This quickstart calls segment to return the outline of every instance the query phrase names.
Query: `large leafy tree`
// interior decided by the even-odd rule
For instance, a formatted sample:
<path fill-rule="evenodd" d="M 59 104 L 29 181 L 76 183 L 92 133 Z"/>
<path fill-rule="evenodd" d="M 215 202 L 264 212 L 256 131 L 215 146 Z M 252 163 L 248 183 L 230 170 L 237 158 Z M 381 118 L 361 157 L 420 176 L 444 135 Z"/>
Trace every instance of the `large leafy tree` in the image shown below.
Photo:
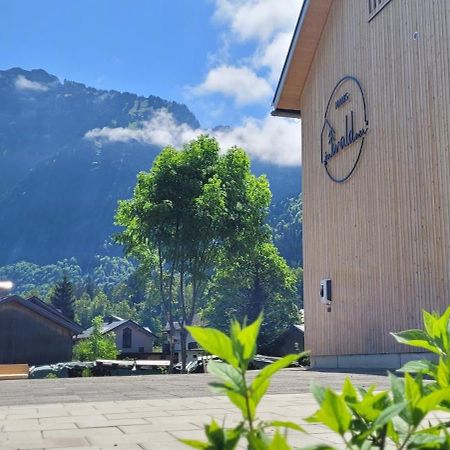
<path fill-rule="evenodd" d="M 204 315 L 209 324 L 224 331 L 228 329 L 233 319 L 254 321 L 264 311 L 264 317 L 259 338 L 259 343 L 262 350 L 278 337 L 280 333 L 293 324 L 299 322 L 298 299 L 298 277 L 294 270 L 289 267 L 284 259 L 279 255 L 275 246 L 270 241 L 256 244 L 251 250 L 231 259 L 224 258 L 221 263 L 212 280 L 208 293 L 209 301 L 204 310 Z"/>
<path fill-rule="evenodd" d="M 125 245 L 126 253 L 136 257 L 148 267 L 158 286 L 164 319 L 169 323 L 171 337 L 174 332 L 174 320 L 182 324 L 181 340 L 183 369 L 186 361 L 186 326 L 191 324 L 195 313 L 203 303 L 205 290 L 220 257 L 230 257 L 243 251 L 253 243 L 268 235 L 265 221 L 271 196 L 267 180 L 263 177 L 257 178 L 250 173 L 250 160 L 242 149 L 234 148 L 221 155 L 217 141 L 207 136 L 202 136 L 185 145 L 181 152 L 172 147 L 166 147 L 155 160 L 151 171 L 139 173 L 132 200 L 120 201 L 115 223 L 125 228 L 117 239 Z"/>
<path fill-rule="evenodd" d="M 53 306 L 57 309 L 61 311 L 65 316 L 72 320 L 74 319 L 74 301 L 75 303 L 74 286 L 69 280 L 68 276 L 64 273 L 63 279 L 56 284 L 50 295 L 50 301 Z"/>

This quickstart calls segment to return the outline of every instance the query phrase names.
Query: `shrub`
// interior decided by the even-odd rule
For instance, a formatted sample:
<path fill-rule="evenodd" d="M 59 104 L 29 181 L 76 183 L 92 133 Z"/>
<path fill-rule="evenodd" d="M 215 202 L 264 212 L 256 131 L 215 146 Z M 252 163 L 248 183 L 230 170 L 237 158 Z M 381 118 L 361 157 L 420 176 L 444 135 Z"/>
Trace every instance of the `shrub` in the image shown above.
<path fill-rule="evenodd" d="M 398 342 L 426 349 L 438 355 L 438 362 L 422 361 L 409 362 L 400 370 L 406 373 L 404 379 L 389 373 L 391 389 L 384 391 L 375 391 L 375 385 L 368 389 L 356 388 L 347 377 L 341 393 L 313 384 L 312 392 L 320 408 L 306 420 L 311 423 L 320 423 L 341 436 L 346 449 L 359 449 L 363 450 L 393 448 L 399 450 L 433 449 L 450 450 L 450 422 L 425 422 L 432 411 L 441 410 L 450 411 L 450 306 L 443 315 L 424 313 L 425 330 L 410 330 L 392 334 Z M 219 378 L 220 382 L 210 383 L 217 392 L 226 394 L 231 401 L 242 412 L 242 421 L 234 428 L 228 429 L 221 426 L 215 421 L 205 427 L 207 442 L 183 439 L 184 443 L 194 448 L 208 450 L 231 450 L 236 448 L 241 438 L 246 439 L 248 450 L 291 450 L 286 438 L 288 429 L 303 432 L 301 427 L 291 422 L 264 422 L 257 419 L 256 408 L 269 387 L 270 379 L 275 373 L 303 355 L 289 355 L 264 368 L 250 384 L 245 377 L 248 365 L 256 351 L 256 342 L 262 318 L 260 316 L 253 324 L 241 326 L 235 321 L 231 322 L 230 337 L 212 328 L 189 327 L 190 333 L 205 350 L 221 358 L 224 362 L 210 362 L 207 370 Z M 333 446 L 322 444 L 307 449 L 333 450 Z M 430 376 L 431 381 L 424 382 L 424 375 Z M 276 429 L 271 437 L 268 432 L 269 428 Z"/>
<path fill-rule="evenodd" d="M 54 373 L 48 373 L 45 378 L 48 379 L 56 379 L 59 377 Z"/>
<path fill-rule="evenodd" d="M 103 318 L 99 316 L 93 319 L 92 322 L 93 331 L 90 337 L 80 341 L 79 343 L 74 346 L 73 353 L 75 360 L 84 361 L 93 361 L 97 359 L 115 359 L 119 353 L 115 342 L 115 338 L 114 334 L 102 334 Z"/>

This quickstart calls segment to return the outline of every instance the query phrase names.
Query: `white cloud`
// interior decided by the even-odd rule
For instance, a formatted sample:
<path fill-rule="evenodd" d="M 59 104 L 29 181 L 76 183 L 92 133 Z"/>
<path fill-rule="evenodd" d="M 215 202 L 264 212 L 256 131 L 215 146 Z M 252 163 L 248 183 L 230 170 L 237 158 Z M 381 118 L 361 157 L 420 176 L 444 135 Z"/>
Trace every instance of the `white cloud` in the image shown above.
<path fill-rule="evenodd" d="M 49 89 L 48 85 L 27 79 L 26 77 L 22 75 L 18 75 L 15 81 L 15 85 L 16 89 L 23 90 L 29 90 L 39 92 L 44 92 L 48 90 Z"/>
<path fill-rule="evenodd" d="M 274 38 L 266 45 L 259 47 L 254 55 L 253 62 L 256 68 L 268 67 L 270 71 L 269 77 L 272 82 L 276 82 L 279 78 L 292 36 L 292 32 L 280 32 L 274 36 Z"/>
<path fill-rule="evenodd" d="M 268 102 L 272 95 L 286 56 L 294 28 L 303 0 L 246 0 L 215 0 L 215 8 L 214 17 L 224 25 L 222 33 L 223 49 L 218 51 L 216 55 L 210 59 L 214 65 L 207 75 L 203 83 L 191 89 L 192 93 L 198 95 L 210 95 L 219 94 L 232 97 L 238 106 L 254 103 Z M 241 59 L 238 64 L 230 65 L 226 63 L 229 59 L 231 42 L 242 41 L 255 41 L 254 51 L 247 57 Z"/>
<path fill-rule="evenodd" d="M 241 125 L 225 131 L 218 131 L 212 133 L 220 143 L 222 148 L 226 149 L 236 145 L 243 148 L 253 157 L 279 165 L 292 166 L 301 165 L 300 146 L 300 125 L 298 120 L 268 116 L 262 120 L 251 118 L 246 118 Z"/>
<path fill-rule="evenodd" d="M 87 132 L 85 137 L 89 139 L 99 140 L 109 142 L 128 142 L 133 140 L 142 143 L 151 144 L 163 147 L 169 145 L 176 147 L 180 147 L 186 142 L 195 138 L 199 133 L 186 124 L 177 124 L 172 116 L 168 111 L 163 109 L 156 112 L 154 116 L 148 121 L 143 122 L 141 128 L 127 128 L 119 127 L 113 128 L 107 127 L 94 129 Z"/>
<path fill-rule="evenodd" d="M 258 77 L 249 67 L 238 67 L 223 65 L 211 70 L 208 74 L 204 82 L 192 89 L 193 94 L 220 94 L 231 97 L 240 105 L 264 102 L 272 95 L 272 87 L 265 79 Z"/>
<path fill-rule="evenodd" d="M 292 166 L 300 165 L 300 127 L 299 122 L 293 119 L 276 118 L 269 116 L 261 120 L 250 118 L 244 119 L 242 124 L 234 128 L 217 130 L 193 129 L 185 124 L 178 125 L 172 115 L 166 110 L 160 110 L 155 113 L 154 117 L 143 123 L 141 128 L 137 129 L 123 128 L 106 128 L 89 130 L 85 137 L 89 139 L 107 142 L 127 142 L 133 140 L 140 143 L 161 146 L 171 145 L 178 148 L 201 134 L 208 134 L 215 137 L 219 142 L 223 150 L 236 146 L 243 147 L 252 157 L 280 165 Z"/>
<path fill-rule="evenodd" d="M 228 24 L 233 35 L 244 41 L 253 39 L 262 41 L 270 39 L 276 33 L 281 30 L 285 31 L 292 30 L 298 16 L 300 4 L 303 2 L 299 0 L 216 0 L 215 18 L 220 21 Z"/>

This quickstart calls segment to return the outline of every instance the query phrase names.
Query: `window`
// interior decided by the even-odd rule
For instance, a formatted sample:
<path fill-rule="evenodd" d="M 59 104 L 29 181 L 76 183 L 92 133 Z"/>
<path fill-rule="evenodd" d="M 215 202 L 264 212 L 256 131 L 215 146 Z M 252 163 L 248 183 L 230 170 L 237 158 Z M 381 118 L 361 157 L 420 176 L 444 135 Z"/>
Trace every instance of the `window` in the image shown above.
<path fill-rule="evenodd" d="M 123 330 L 123 348 L 131 348 L 132 346 L 132 330 L 128 327 Z"/>
<path fill-rule="evenodd" d="M 189 342 L 188 345 L 188 349 L 190 350 L 199 348 L 198 347 L 198 346 L 197 342 L 193 341 L 195 342 Z"/>
<path fill-rule="evenodd" d="M 367 20 L 371 21 L 388 3 L 392 0 L 368 0 L 369 8 L 369 19 Z"/>

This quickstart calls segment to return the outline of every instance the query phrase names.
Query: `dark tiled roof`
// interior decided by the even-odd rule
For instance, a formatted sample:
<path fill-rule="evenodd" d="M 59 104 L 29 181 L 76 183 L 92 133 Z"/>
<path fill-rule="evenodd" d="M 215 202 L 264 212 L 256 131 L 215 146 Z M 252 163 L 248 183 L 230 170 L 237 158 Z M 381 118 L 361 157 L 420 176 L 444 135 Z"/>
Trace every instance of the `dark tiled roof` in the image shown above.
<path fill-rule="evenodd" d="M 17 303 L 52 321 L 65 328 L 71 330 L 72 333 L 79 333 L 83 328 L 65 316 L 58 310 L 51 305 L 44 302 L 37 297 L 33 297 L 26 299 L 15 295 L 6 297 L 0 298 L 0 305 L 8 303 Z"/>
<path fill-rule="evenodd" d="M 104 318 L 107 319 L 103 324 L 102 331 L 102 335 L 112 331 L 122 325 L 126 323 L 132 324 L 146 334 L 151 335 L 156 337 L 148 328 L 140 326 L 140 325 L 133 321 L 119 318 L 116 319 L 120 319 L 109 323 L 109 319 L 111 316 Z M 90 327 L 77 336 L 77 339 L 82 339 L 90 337 L 93 331 L 93 327 Z"/>

